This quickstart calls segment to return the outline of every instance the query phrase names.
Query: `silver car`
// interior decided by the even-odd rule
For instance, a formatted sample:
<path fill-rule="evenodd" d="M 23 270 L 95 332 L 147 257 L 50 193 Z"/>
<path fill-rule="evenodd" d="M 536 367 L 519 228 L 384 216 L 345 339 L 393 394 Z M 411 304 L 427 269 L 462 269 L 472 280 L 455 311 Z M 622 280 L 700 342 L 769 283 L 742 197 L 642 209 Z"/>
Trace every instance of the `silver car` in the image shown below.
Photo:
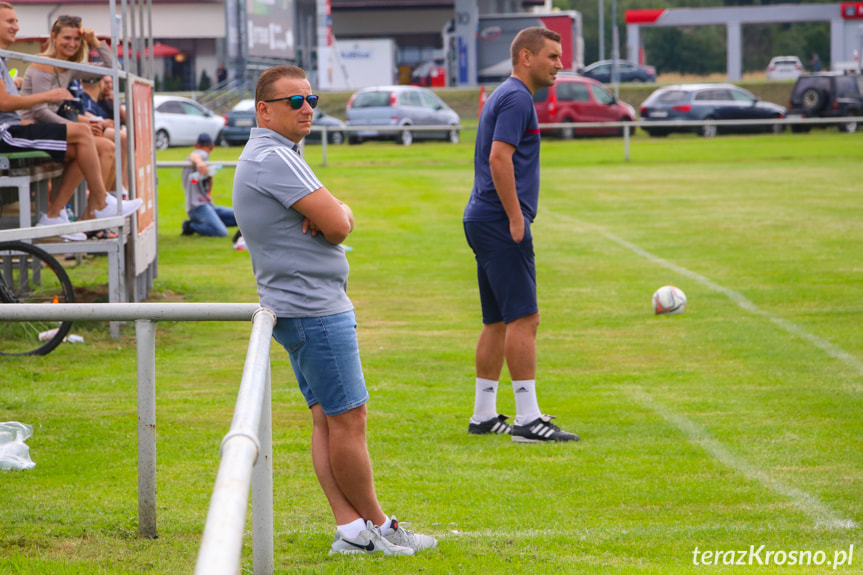
<path fill-rule="evenodd" d="M 444 139 L 456 144 L 459 140 L 459 129 L 460 117 L 446 103 L 433 92 L 425 88 L 410 86 L 383 86 L 358 90 L 347 103 L 346 114 L 348 128 L 369 127 L 358 131 L 348 131 L 348 143 L 355 144 L 374 139 L 393 140 L 402 145 L 410 145 L 416 139 Z M 442 130 L 411 130 L 411 126 L 443 126 Z M 386 126 L 401 127 L 401 130 L 380 130 Z"/>

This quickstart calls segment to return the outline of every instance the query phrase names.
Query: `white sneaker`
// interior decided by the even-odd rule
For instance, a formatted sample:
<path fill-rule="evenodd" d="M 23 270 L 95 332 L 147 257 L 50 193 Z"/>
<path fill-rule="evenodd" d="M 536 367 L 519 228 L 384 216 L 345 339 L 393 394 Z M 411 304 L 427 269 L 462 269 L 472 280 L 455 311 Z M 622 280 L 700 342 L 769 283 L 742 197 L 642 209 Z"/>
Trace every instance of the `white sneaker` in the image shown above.
<path fill-rule="evenodd" d="M 36 226 L 57 225 L 70 223 L 67 215 L 65 211 L 61 211 L 60 216 L 56 218 L 49 218 L 46 214 L 42 214 Z M 86 233 L 81 232 L 75 232 L 71 233 L 60 235 L 61 238 L 72 241 L 82 241 L 87 239 Z"/>
<path fill-rule="evenodd" d="M 426 535 L 414 533 L 399 525 L 398 521 L 393 515 L 390 533 L 383 537 L 392 544 L 412 549 L 415 551 L 421 551 L 427 549 L 437 547 L 437 542 L 434 537 Z"/>
<path fill-rule="evenodd" d="M 408 547 L 404 547 L 393 544 L 381 535 L 379 528 L 373 525 L 372 521 L 367 521 L 366 528 L 362 531 L 354 538 L 346 538 L 338 530 L 334 540 L 331 546 L 330 554 L 371 554 L 382 553 L 385 555 L 414 555 L 414 550 Z"/>
<path fill-rule="evenodd" d="M 118 215 L 117 204 L 117 200 L 113 195 L 109 194 L 106 197 L 106 207 L 100 210 L 94 210 L 94 215 L 96 219 L 100 219 Z M 121 201 L 121 215 L 124 217 L 128 216 L 134 213 L 140 208 L 143 203 L 142 199 L 135 199 L 133 200 Z"/>

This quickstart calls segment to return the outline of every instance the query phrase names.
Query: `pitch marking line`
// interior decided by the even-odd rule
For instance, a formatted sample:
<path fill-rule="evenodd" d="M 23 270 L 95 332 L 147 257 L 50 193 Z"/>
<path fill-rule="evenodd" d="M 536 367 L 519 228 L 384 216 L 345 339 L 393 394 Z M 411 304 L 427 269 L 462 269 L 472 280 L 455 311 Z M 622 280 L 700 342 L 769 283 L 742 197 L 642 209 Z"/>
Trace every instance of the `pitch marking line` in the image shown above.
<path fill-rule="evenodd" d="M 705 428 L 699 424 L 657 402 L 640 387 L 634 387 L 630 393 L 634 400 L 653 411 L 680 430 L 687 438 L 689 442 L 700 446 L 713 457 L 750 480 L 754 480 L 770 490 L 791 500 L 794 505 L 814 522 L 816 527 L 825 527 L 831 529 L 855 529 L 855 524 L 852 520 L 842 519 L 816 497 L 771 477 L 767 473 L 732 453 L 719 441 L 713 438 Z"/>
<path fill-rule="evenodd" d="M 632 251 L 650 261 L 669 270 L 689 278 L 716 292 L 722 293 L 743 309 L 752 313 L 766 318 L 789 333 L 807 341 L 824 352 L 829 356 L 842 362 L 855 371 L 858 375 L 863 376 L 863 361 L 852 355 L 831 342 L 825 339 L 810 333 L 793 323 L 779 316 L 761 309 L 741 294 L 718 284 L 704 276 L 659 257 L 601 228 L 568 216 L 557 214 L 551 214 L 555 217 L 569 220 L 574 223 L 593 229 L 609 240 Z M 858 388 L 853 389 L 857 392 L 862 391 Z"/>

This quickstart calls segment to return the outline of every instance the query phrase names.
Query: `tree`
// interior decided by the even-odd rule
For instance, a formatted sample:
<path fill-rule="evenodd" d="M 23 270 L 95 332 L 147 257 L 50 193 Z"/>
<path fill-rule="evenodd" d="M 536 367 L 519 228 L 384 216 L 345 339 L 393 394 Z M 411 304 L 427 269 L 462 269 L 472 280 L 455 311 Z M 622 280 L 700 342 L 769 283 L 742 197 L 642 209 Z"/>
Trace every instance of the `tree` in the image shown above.
<path fill-rule="evenodd" d="M 199 83 L 198 90 L 202 92 L 208 90 L 211 86 L 211 80 L 208 75 L 206 69 L 202 71 L 201 78 Z"/>

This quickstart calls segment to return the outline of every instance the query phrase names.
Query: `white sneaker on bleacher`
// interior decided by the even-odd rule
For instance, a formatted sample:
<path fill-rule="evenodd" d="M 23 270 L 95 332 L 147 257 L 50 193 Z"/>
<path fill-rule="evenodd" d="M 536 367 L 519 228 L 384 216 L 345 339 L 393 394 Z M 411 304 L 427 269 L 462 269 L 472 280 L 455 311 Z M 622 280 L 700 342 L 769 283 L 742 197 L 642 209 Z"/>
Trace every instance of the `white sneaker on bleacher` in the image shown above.
<path fill-rule="evenodd" d="M 49 218 L 46 214 L 42 214 L 36 226 L 57 225 L 71 223 L 65 211 L 62 211 L 59 217 L 55 218 Z M 61 238 L 72 241 L 82 241 L 87 239 L 86 233 L 81 232 L 74 232 L 66 234 L 60 235 Z"/>
<path fill-rule="evenodd" d="M 94 215 L 96 219 L 100 219 L 120 215 L 124 217 L 133 214 L 140 208 L 143 203 L 142 199 L 138 199 L 121 201 L 121 214 L 118 214 L 117 205 L 117 199 L 109 193 L 106 197 L 106 207 L 100 210 L 94 210 Z"/>

